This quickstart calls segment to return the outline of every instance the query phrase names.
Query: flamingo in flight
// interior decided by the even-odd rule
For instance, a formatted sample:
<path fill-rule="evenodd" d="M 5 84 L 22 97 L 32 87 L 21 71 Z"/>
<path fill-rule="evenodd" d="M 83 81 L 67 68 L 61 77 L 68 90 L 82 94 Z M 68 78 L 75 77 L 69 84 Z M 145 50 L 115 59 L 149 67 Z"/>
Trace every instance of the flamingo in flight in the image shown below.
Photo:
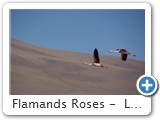
<path fill-rule="evenodd" d="M 113 53 L 113 52 L 117 53 L 121 53 L 121 59 L 124 61 L 128 60 L 127 59 L 128 54 L 129 55 L 136 56 L 135 54 L 132 54 L 125 49 L 118 49 L 114 50 L 109 50 L 107 51 Z"/>
<path fill-rule="evenodd" d="M 90 63 L 85 62 L 84 64 L 98 67 L 104 67 L 100 62 L 99 54 L 97 48 L 95 48 L 93 54 L 93 61 L 94 62 Z"/>

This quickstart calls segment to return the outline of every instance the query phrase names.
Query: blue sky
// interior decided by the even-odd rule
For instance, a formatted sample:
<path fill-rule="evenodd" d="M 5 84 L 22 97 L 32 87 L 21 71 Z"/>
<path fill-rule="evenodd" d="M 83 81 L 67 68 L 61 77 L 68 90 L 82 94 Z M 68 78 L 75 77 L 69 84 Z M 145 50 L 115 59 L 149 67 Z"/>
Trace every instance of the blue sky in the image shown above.
<path fill-rule="evenodd" d="M 11 37 L 34 45 L 61 50 L 82 52 L 83 53 L 92 53 L 95 47 L 99 50 L 99 54 L 110 56 L 121 56 L 118 54 L 108 53 L 107 50 L 113 50 L 119 48 L 124 48 L 137 55 L 136 57 L 129 57 L 140 60 L 144 60 L 145 54 L 145 10 L 31 10 L 27 10 L 10 10 L 10 33 Z"/>

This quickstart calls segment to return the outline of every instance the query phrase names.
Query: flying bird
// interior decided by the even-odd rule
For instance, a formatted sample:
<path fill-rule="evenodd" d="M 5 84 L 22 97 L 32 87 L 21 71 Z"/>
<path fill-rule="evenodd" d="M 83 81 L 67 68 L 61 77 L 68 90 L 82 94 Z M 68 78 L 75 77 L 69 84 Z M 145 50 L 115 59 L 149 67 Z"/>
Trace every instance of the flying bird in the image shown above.
<path fill-rule="evenodd" d="M 128 54 L 129 55 L 135 56 L 137 55 L 132 54 L 125 49 L 116 49 L 115 51 L 113 50 L 109 50 L 107 51 L 113 53 L 113 52 L 117 53 L 121 53 L 121 59 L 124 61 L 128 60 L 127 59 Z"/>
<path fill-rule="evenodd" d="M 90 63 L 85 62 L 84 64 L 85 64 L 98 67 L 104 67 L 100 62 L 99 54 L 97 48 L 95 48 L 93 54 L 93 61 L 94 62 Z"/>

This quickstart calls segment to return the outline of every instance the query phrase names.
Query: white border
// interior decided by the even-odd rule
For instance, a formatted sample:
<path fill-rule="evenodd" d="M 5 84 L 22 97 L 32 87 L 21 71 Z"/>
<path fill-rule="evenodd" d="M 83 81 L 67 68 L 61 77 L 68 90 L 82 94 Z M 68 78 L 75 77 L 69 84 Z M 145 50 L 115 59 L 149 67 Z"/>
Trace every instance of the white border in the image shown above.
<path fill-rule="evenodd" d="M 24 110 L 20 109 L 16 109 L 16 110 L 11 108 L 12 100 L 12 99 L 16 98 L 20 98 L 24 99 L 29 98 L 26 100 L 34 100 L 32 99 L 38 100 L 43 99 L 47 100 L 51 100 L 53 98 L 57 97 L 56 95 L 46 96 L 41 95 L 41 96 L 26 96 L 13 95 L 9 95 L 9 42 L 9 25 L 9 10 L 12 9 L 145 9 L 145 75 L 151 75 L 151 8 L 149 4 L 145 3 L 8 3 L 4 5 L 3 10 L 3 110 L 5 114 L 9 115 L 63 115 L 146 115 L 150 113 L 151 109 L 151 99 L 150 97 L 146 97 L 139 95 L 136 96 L 132 95 L 127 95 L 129 96 L 123 95 L 118 96 L 116 95 L 112 96 L 108 95 L 100 96 L 99 95 L 89 96 L 91 95 L 85 96 L 85 99 L 83 98 L 84 96 L 77 95 L 67 96 L 58 96 L 62 99 L 65 98 L 67 99 L 78 98 L 83 100 L 91 100 L 91 98 L 95 98 L 95 99 L 99 98 L 99 100 L 108 100 L 112 101 L 112 100 L 114 96 L 116 100 L 120 100 L 125 98 L 129 99 L 132 98 L 132 102 L 134 102 L 134 98 L 135 99 L 141 103 L 145 106 L 147 106 L 142 110 L 137 112 L 132 110 L 128 110 L 128 111 L 125 110 L 121 112 L 117 111 L 117 113 L 114 109 L 110 109 L 111 112 L 103 112 L 99 110 L 95 111 L 91 109 L 90 112 L 87 110 L 82 109 L 77 111 L 72 109 L 69 109 L 69 113 L 65 112 L 61 110 L 55 114 L 55 111 L 51 112 L 48 114 L 48 110 L 45 112 L 39 109 L 33 112 L 29 109 L 27 112 Z"/>

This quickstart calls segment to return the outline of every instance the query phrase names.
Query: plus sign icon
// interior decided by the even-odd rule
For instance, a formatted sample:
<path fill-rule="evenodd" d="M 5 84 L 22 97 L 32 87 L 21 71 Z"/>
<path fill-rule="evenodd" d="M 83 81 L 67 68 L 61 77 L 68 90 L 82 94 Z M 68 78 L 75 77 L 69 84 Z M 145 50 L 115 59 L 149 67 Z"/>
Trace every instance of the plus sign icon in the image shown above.
<path fill-rule="evenodd" d="M 148 76 L 144 75 L 140 77 L 137 81 L 137 88 L 138 90 L 142 95 L 149 96 L 153 95 L 156 91 L 158 87 L 157 80 L 152 76 Z"/>

